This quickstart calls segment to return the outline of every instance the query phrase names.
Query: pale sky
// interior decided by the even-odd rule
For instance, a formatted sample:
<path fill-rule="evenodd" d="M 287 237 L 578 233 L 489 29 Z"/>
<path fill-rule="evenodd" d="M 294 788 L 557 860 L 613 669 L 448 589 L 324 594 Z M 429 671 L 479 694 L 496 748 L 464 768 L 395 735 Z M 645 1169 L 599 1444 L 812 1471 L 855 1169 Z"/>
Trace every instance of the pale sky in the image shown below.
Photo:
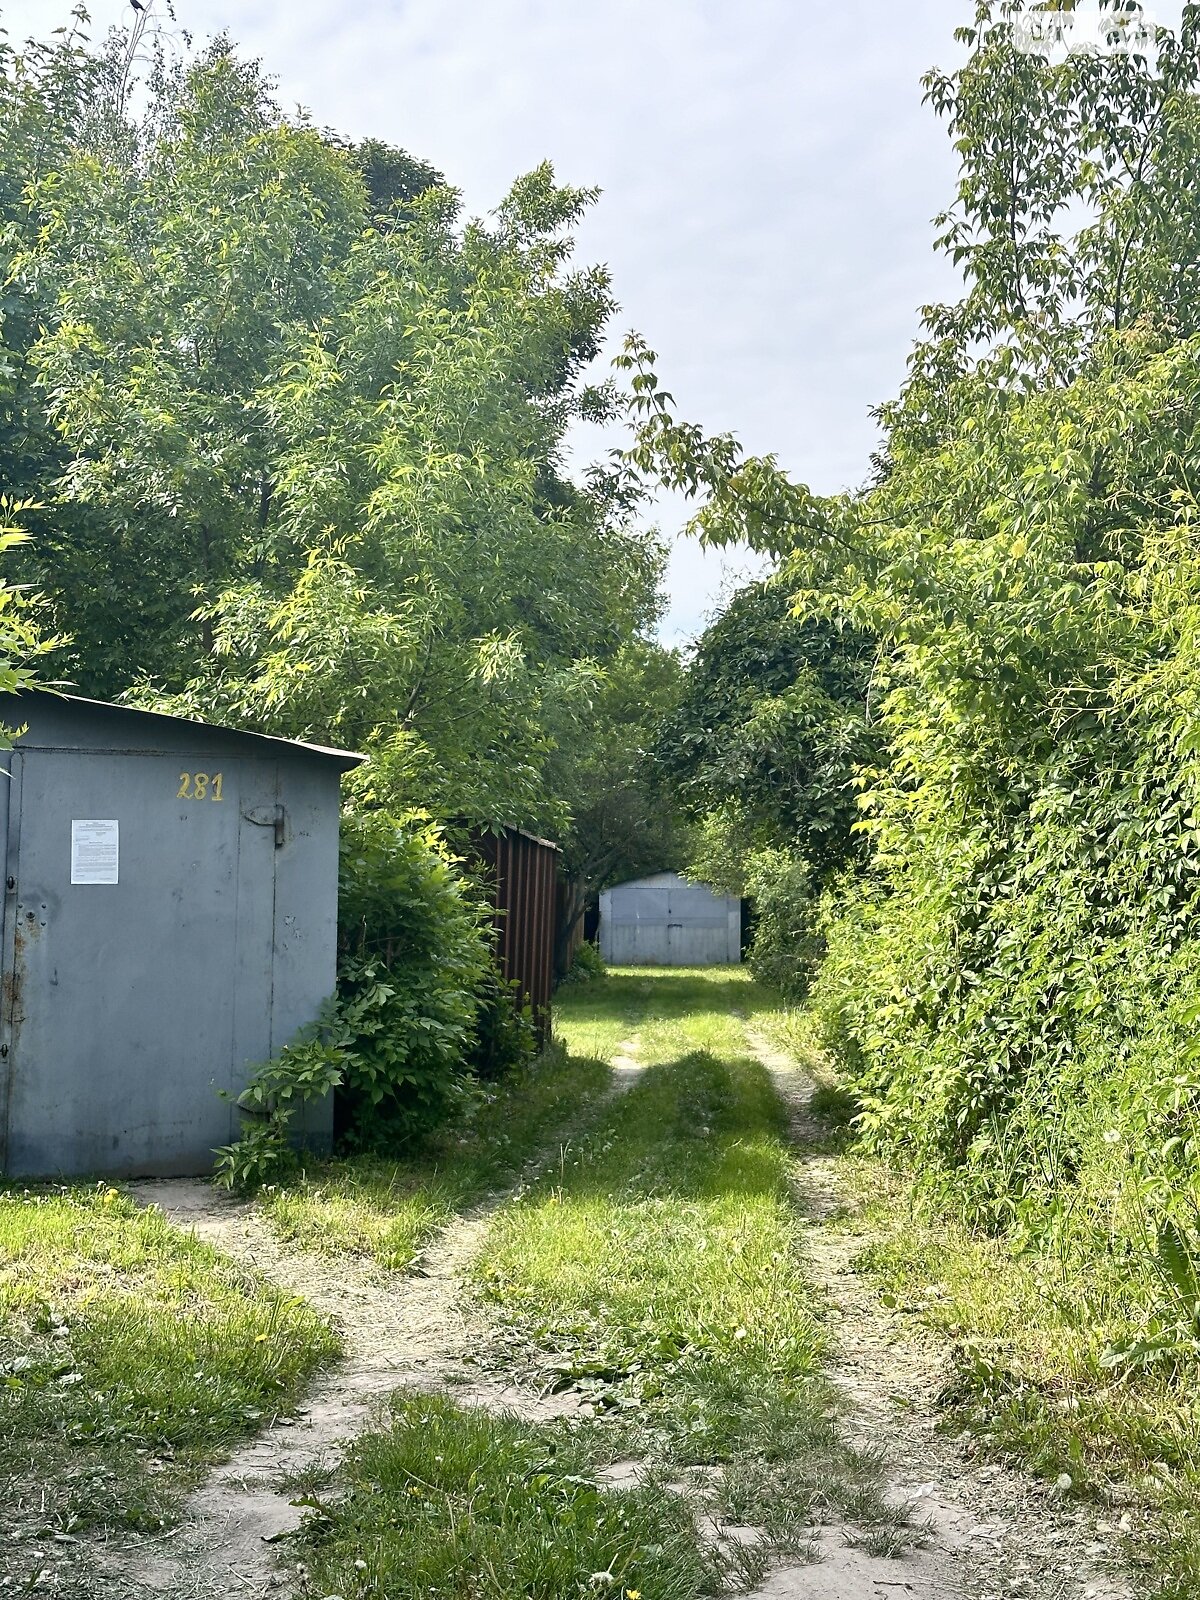
<path fill-rule="evenodd" d="M 731 428 L 756 452 L 774 451 L 788 470 L 823 492 L 861 483 L 877 436 L 868 408 L 897 391 L 923 303 L 955 294 L 951 268 L 933 252 L 931 218 L 952 196 L 956 169 L 946 132 L 922 103 L 921 72 L 957 59 L 952 30 L 973 14 L 972 0 L 831 0 L 823 6 L 792 0 L 402 0 L 241 0 L 176 0 L 177 23 L 200 39 L 223 28 L 278 79 L 280 99 L 349 137 L 377 136 L 433 163 L 462 191 L 469 214 L 488 212 L 516 176 L 549 157 L 561 179 L 605 191 L 580 233 L 579 260 L 608 263 L 622 308 L 613 324 L 613 346 L 634 327 L 660 352 L 660 372 L 684 415 L 711 430 Z M 693 634 L 745 560 L 702 552 L 691 540 L 675 547 L 664 636 L 673 642 Z M 14 0 L 0 8 L 10 38 L 45 34 L 69 18 L 69 0 Z M 90 0 L 94 35 L 130 16 L 128 0 Z M 685 509 L 665 500 L 657 513 L 666 532 L 681 526 Z"/>

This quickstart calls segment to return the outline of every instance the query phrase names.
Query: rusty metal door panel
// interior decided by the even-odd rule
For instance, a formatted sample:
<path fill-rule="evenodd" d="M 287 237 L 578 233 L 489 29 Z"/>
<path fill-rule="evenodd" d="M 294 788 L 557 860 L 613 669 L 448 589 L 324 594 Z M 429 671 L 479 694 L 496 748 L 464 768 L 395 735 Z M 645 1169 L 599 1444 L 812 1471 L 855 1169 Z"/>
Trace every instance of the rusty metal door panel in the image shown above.
<path fill-rule="evenodd" d="M 8 1067 L 9 1094 L 0 1162 L 12 1175 L 94 1171 L 141 1174 L 205 1170 L 212 1147 L 231 1138 L 236 1114 L 216 1090 L 241 1088 L 243 1065 L 270 1054 L 278 764 L 269 760 L 222 760 L 219 772 L 196 773 L 181 756 L 123 751 L 31 750 L 15 753 L 9 845 L 3 1015 L 0 1019 L 0 1064 Z M 118 883 L 71 883 L 71 827 L 80 818 L 120 823 Z"/>

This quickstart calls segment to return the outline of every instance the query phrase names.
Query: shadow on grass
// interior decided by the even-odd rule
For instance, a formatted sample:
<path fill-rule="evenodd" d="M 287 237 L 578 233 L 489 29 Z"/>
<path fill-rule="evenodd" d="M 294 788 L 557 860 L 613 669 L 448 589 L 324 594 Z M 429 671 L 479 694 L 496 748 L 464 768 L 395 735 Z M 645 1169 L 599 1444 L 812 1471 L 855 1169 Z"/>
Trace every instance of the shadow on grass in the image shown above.
<path fill-rule="evenodd" d="M 765 1529 L 781 1548 L 801 1548 L 814 1525 L 850 1515 L 867 1524 L 894 1520 L 882 1500 L 880 1463 L 844 1444 L 837 1425 L 842 1401 L 822 1372 L 821 1306 L 805 1274 L 791 1189 L 787 1118 L 766 1071 L 752 1059 L 696 1050 L 650 1067 L 623 1099 L 609 1108 L 588 1138 L 495 1219 L 478 1272 L 483 1290 L 496 1308 L 511 1353 L 523 1353 L 529 1375 L 549 1388 L 573 1388 L 625 1449 L 663 1467 L 710 1468 L 716 1505 Z M 712 985 L 702 991 L 711 1009 Z"/>

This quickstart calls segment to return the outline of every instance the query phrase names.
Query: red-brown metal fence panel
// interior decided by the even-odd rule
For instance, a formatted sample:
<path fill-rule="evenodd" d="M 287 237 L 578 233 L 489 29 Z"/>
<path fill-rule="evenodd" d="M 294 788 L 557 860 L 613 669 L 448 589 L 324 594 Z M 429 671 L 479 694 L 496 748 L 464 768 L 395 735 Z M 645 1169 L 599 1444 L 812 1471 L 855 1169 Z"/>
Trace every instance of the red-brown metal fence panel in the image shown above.
<path fill-rule="evenodd" d="M 558 902 L 558 846 L 519 830 L 508 828 L 496 833 L 479 829 L 471 834 L 472 848 L 484 866 L 496 913 L 497 957 L 505 980 L 516 983 L 524 1000 L 529 1002 L 542 1042 L 549 1038 Z"/>

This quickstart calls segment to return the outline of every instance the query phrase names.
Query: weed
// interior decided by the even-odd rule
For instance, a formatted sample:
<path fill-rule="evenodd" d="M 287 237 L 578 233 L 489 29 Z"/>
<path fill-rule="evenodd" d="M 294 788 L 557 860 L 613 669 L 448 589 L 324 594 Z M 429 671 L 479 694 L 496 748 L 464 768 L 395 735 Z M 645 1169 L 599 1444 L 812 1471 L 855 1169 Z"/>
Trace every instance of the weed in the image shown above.
<path fill-rule="evenodd" d="M 757 1588 L 768 1574 L 770 1563 L 769 1547 L 757 1539 L 747 1540 L 729 1536 L 718 1539 L 717 1549 L 726 1587 L 746 1591 Z"/>
<path fill-rule="evenodd" d="M 336 1461 L 330 1459 L 309 1462 L 289 1473 L 280 1476 L 275 1482 L 275 1486 L 279 1491 L 289 1493 L 294 1496 L 315 1495 L 334 1486 L 338 1475 Z"/>
<path fill-rule="evenodd" d="M 1161 1263 L 1181 1299 L 1176 1315 L 1183 1332 L 1167 1326 L 1161 1359 L 1140 1359 L 1160 1311 L 1161 1295 L 1143 1302 L 1123 1253 L 1096 1248 L 1089 1259 L 1049 1259 L 1008 1239 L 980 1237 L 953 1213 L 870 1160 L 845 1168 L 857 1178 L 866 1222 L 881 1238 L 860 1260 L 895 1311 L 922 1319 L 952 1340 L 953 1369 L 941 1401 L 975 1436 L 983 1452 L 1018 1459 L 1049 1480 L 1069 1480 L 1072 1493 L 1131 1505 L 1127 1523 L 1165 1596 L 1193 1596 L 1200 1577 L 1200 1543 L 1194 1535 L 1200 1508 L 1196 1410 L 1190 1387 L 1180 1381 L 1180 1345 L 1186 1343 L 1188 1260 Z"/>
<path fill-rule="evenodd" d="M 931 1524 L 913 1524 L 910 1507 L 888 1507 L 881 1516 L 876 1510 L 870 1526 L 862 1529 L 848 1527 L 844 1534 L 847 1543 L 876 1559 L 898 1559 L 906 1554 L 927 1544 L 930 1536 Z"/>
<path fill-rule="evenodd" d="M 530 1428 L 512 1418 L 459 1408 L 445 1398 L 401 1394 L 394 1399 L 391 1426 L 358 1439 L 347 1457 L 345 1493 L 329 1504 L 314 1499 L 303 1535 L 309 1547 L 309 1594 L 386 1595 L 392 1600 L 524 1600 L 528 1597 L 589 1600 L 686 1600 L 722 1592 L 722 1565 L 697 1537 L 690 1510 L 680 1498 L 652 1481 L 622 1490 L 600 1487 L 563 1428 Z"/>
<path fill-rule="evenodd" d="M 563 984 L 583 984 L 601 980 L 607 975 L 607 967 L 596 945 L 585 941 L 577 949 L 569 969 L 562 980 Z"/>

